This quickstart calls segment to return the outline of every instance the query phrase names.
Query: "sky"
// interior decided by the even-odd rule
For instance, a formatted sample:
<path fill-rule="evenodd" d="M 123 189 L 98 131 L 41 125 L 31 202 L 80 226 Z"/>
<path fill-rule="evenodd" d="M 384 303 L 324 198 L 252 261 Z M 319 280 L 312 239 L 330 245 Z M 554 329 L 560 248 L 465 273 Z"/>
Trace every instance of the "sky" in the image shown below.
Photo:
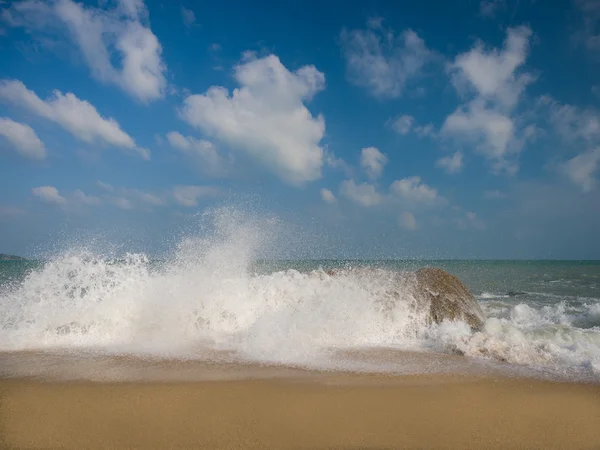
<path fill-rule="evenodd" d="M 363 1 L 350 4 L 342 1 L 183 1 L 103 0 L 86 2 L 25 0 L 0 2 L 0 252 L 33 257 L 51 249 L 91 243 L 158 256 L 172 249 L 182 235 L 205 232 L 206 211 L 280 223 L 268 256 L 292 258 L 375 258 L 600 259 L 600 2 L 595 0 Z"/>

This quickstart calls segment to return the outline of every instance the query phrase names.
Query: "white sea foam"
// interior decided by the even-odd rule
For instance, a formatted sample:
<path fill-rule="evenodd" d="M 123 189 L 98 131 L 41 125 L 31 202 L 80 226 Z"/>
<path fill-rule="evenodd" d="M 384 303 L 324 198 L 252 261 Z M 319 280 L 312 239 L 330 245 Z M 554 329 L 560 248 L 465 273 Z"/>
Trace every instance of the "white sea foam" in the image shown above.
<path fill-rule="evenodd" d="M 238 359 L 323 368 L 332 366 L 331 351 L 337 349 L 394 348 L 417 351 L 459 352 L 470 356 L 565 372 L 576 370 L 600 377 L 600 327 L 581 328 L 576 321 L 600 312 L 600 303 L 584 304 L 577 309 L 562 303 L 539 307 L 497 299 L 481 302 L 489 318 L 480 332 L 472 332 L 466 324 L 459 322 L 430 325 L 412 294 L 413 274 L 380 269 L 365 271 L 341 270 L 333 276 L 322 270 L 303 272 L 288 270 L 267 274 L 252 274 L 251 264 L 265 244 L 273 241 L 274 223 L 248 219 L 239 214 L 217 214 L 215 230 L 200 237 L 187 237 L 180 242 L 172 259 L 158 266 L 143 255 L 127 255 L 118 261 L 85 251 L 70 251 L 58 256 L 27 276 L 23 282 L 0 293 L 0 351 L 35 349 L 91 349 L 108 352 L 208 358 L 216 351 L 227 351 Z M 338 356 L 335 365 L 343 366 Z"/>
<path fill-rule="evenodd" d="M 506 294 L 500 294 L 487 292 L 483 292 L 478 296 L 476 296 L 480 299 L 485 299 L 483 300 L 502 298 L 508 298 L 510 297 Z"/>

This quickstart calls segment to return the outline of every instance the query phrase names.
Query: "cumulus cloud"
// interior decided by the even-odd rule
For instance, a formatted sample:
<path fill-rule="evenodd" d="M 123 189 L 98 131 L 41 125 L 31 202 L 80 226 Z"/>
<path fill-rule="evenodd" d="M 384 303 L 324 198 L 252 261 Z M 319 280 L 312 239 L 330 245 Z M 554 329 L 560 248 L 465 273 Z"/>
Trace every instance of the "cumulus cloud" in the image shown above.
<path fill-rule="evenodd" d="M 136 153 L 144 159 L 149 159 L 150 153 L 147 149 L 138 147 L 130 136 L 122 130 L 115 119 L 102 117 L 93 105 L 86 101 L 78 98 L 72 93 L 64 94 L 57 90 L 53 91 L 52 96 L 45 100 L 41 99 L 21 82 L 17 80 L 0 80 L 0 99 L 14 104 L 57 124 L 82 141 L 90 143 L 101 142 Z"/>
<path fill-rule="evenodd" d="M 431 205 L 440 200 L 437 190 L 422 182 L 420 176 L 414 176 L 394 181 L 390 187 L 390 192 L 397 197 L 416 204 L 425 205 Z"/>
<path fill-rule="evenodd" d="M 572 105 L 562 104 L 549 96 L 542 96 L 538 101 L 538 111 L 547 114 L 548 120 L 552 130 L 555 133 L 566 143 L 572 145 L 577 144 L 592 145 L 600 143 L 600 114 L 597 110 L 590 108 L 582 108 Z"/>
<path fill-rule="evenodd" d="M 482 17 L 488 18 L 492 18 L 500 11 L 506 9 L 506 0 L 480 0 L 480 13 Z"/>
<path fill-rule="evenodd" d="M 171 190 L 155 193 L 135 188 L 116 187 L 98 180 L 97 185 L 103 193 L 99 195 L 90 195 L 79 189 L 63 194 L 55 186 L 44 186 L 33 188 L 32 193 L 46 203 L 58 206 L 66 212 L 81 212 L 85 208 L 106 205 L 113 206 L 123 210 L 151 211 L 156 207 L 164 207 L 169 205 L 171 200 L 177 204 L 185 206 L 194 206 L 199 198 L 218 194 L 217 188 L 196 186 L 176 186 Z"/>
<path fill-rule="evenodd" d="M 82 205 L 95 206 L 100 205 L 102 202 L 100 198 L 98 197 L 85 194 L 82 190 L 77 189 L 73 194 L 73 198 L 74 202 Z"/>
<path fill-rule="evenodd" d="M 337 200 L 334 194 L 329 190 L 325 188 L 321 188 L 320 193 L 321 197 L 324 202 L 331 204 L 335 203 Z"/>
<path fill-rule="evenodd" d="M 428 124 L 415 126 L 414 129 L 415 133 L 421 137 L 436 137 L 436 131 L 432 123 Z"/>
<path fill-rule="evenodd" d="M 414 117 L 410 115 L 401 115 L 391 121 L 390 125 L 393 130 L 399 134 L 404 135 L 408 134 L 411 130 L 414 123 Z"/>
<path fill-rule="evenodd" d="M 104 119 L 90 103 L 81 100 L 71 93 L 64 95 L 59 91 L 55 90 L 50 98 L 45 101 L 41 99 L 21 82 L 16 80 L 1 80 L 0 85 L 0 98 L 13 103 L 49 120 L 56 122 L 81 140 L 91 142 L 96 139 L 100 139 L 117 146 L 132 147 L 134 143 L 132 138 L 122 131 L 114 119 Z"/>
<path fill-rule="evenodd" d="M 558 171 L 574 184 L 580 187 L 584 193 L 592 191 L 597 183 L 596 175 L 600 159 L 600 112 L 590 107 L 585 108 L 561 103 L 549 96 L 543 96 L 538 99 L 536 112 L 542 119 L 546 119 L 547 135 L 564 144 L 564 153 L 577 154 L 564 162 L 557 164 Z"/>
<path fill-rule="evenodd" d="M 375 147 L 369 147 L 361 149 L 361 156 L 360 161 L 361 167 L 365 172 L 369 178 L 376 179 L 380 177 L 382 173 L 384 167 L 388 161 L 388 157 L 382 153 Z"/>
<path fill-rule="evenodd" d="M 450 174 L 454 174 L 459 172 L 462 170 L 463 162 L 463 156 L 461 152 L 457 151 L 453 155 L 440 158 L 436 161 L 435 166 L 442 169 Z"/>
<path fill-rule="evenodd" d="M 465 53 L 458 55 L 449 68 L 453 83 L 459 92 L 466 90 L 474 90 L 477 95 L 484 99 L 496 102 L 503 106 L 512 107 L 517 103 L 521 94 L 527 86 L 535 80 L 534 76 L 528 73 L 517 73 L 518 69 L 524 64 L 528 54 L 529 46 L 529 39 L 532 33 L 528 27 L 522 26 L 515 28 L 509 28 L 502 49 L 488 49 L 480 42 L 476 44 L 474 48 Z"/>
<path fill-rule="evenodd" d="M 47 203 L 56 205 L 61 206 L 66 206 L 67 202 L 65 198 L 60 195 L 59 191 L 56 187 L 52 186 L 41 186 L 32 189 L 32 193 L 43 201 Z"/>
<path fill-rule="evenodd" d="M 91 72 L 92 76 L 102 82 L 114 84 L 132 96 L 144 102 L 163 97 L 166 85 L 165 73 L 166 67 L 161 57 L 162 47 L 148 25 L 148 12 L 142 0 L 118 0 L 114 8 L 109 10 L 89 6 L 70 0 L 57 0 L 49 3 L 37 0 L 24 0 L 13 4 L 3 12 L 4 21 L 12 26 L 23 27 L 43 42 L 54 39 L 68 38 L 79 51 Z"/>
<path fill-rule="evenodd" d="M 102 198 L 107 203 L 124 210 L 131 210 L 135 209 L 148 211 L 152 211 L 154 207 L 162 207 L 168 205 L 167 197 L 169 197 L 168 193 L 154 193 L 136 188 L 128 188 L 118 187 L 97 180 L 96 184 L 105 193 Z"/>
<path fill-rule="evenodd" d="M 118 208 L 124 210 L 131 210 L 135 208 L 135 207 L 134 203 L 130 200 L 126 198 L 122 197 L 112 197 L 114 198 L 109 199 L 110 203 L 117 207 Z"/>
<path fill-rule="evenodd" d="M 189 27 L 193 26 L 196 22 L 196 18 L 195 13 L 191 10 L 181 6 L 181 14 L 184 25 L 189 28 Z"/>
<path fill-rule="evenodd" d="M 333 153 L 329 151 L 324 151 L 324 161 L 325 165 L 333 169 L 338 170 L 344 173 L 348 177 L 353 177 L 353 169 L 344 159 L 340 157 L 336 157 Z"/>
<path fill-rule="evenodd" d="M 532 138 L 531 128 L 525 126 L 521 129 L 514 116 L 514 111 L 521 98 L 525 88 L 535 80 L 534 76 L 519 70 L 525 62 L 528 53 L 531 31 L 528 27 L 509 28 L 502 50 L 486 49 L 482 43 L 477 43 L 473 49 L 458 56 L 449 68 L 453 84 L 460 95 L 472 98 L 447 117 L 442 127 L 442 135 L 451 136 L 468 145 L 474 145 L 475 149 L 490 161 L 495 172 L 515 173 L 518 169 L 518 155 L 523 148 L 527 139 Z"/>
<path fill-rule="evenodd" d="M 432 58 L 432 53 L 414 30 L 408 29 L 396 36 L 392 31 L 383 30 L 382 19 L 368 20 L 368 28 L 364 30 L 341 30 L 340 41 L 344 58 L 346 62 L 348 79 L 352 83 L 366 89 L 373 95 L 380 98 L 397 98 L 401 96 L 409 83 L 420 76 L 424 67 Z"/>
<path fill-rule="evenodd" d="M 600 163 L 600 147 L 599 147 L 580 154 L 565 162 L 561 167 L 564 173 L 570 181 L 581 188 L 583 192 L 587 193 L 593 190 L 597 183 L 595 176 L 598 170 Z"/>
<path fill-rule="evenodd" d="M 389 119 L 386 123 L 392 130 L 401 135 L 408 135 L 411 131 L 421 137 L 435 136 L 435 129 L 432 124 L 420 125 L 417 124 L 413 116 L 409 115 L 401 115 L 394 118 Z"/>
<path fill-rule="evenodd" d="M 446 118 L 442 129 L 444 133 L 458 136 L 464 142 L 474 146 L 475 150 L 482 154 L 491 162 L 494 172 L 505 171 L 510 174 L 514 174 L 518 169 L 518 163 L 509 157 L 520 152 L 523 146 L 523 140 L 517 139 L 515 125 L 513 119 L 501 113 L 486 108 L 480 103 L 474 102 L 465 108 L 460 108 Z"/>
<path fill-rule="evenodd" d="M 582 26 L 580 26 L 574 36 L 575 40 L 582 44 L 590 51 L 594 53 L 600 51 L 600 35 L 598 25 L 600 22 L 600 4 L 595 0 L 575 0 L 574 2 L 581 12 L 583 21 Z"/>
<path fill-rule="evenodd" d="M 199 200 L 203 198 L 211 197 L 216 195 L 220 192 L 217 188 L 208 186 L 186 185 L 181 185 L 173 187 L 173 197 L 177 204 L 187 207 L 194 207 L 198 206 Z"/>
<path fill-rule="evenodd" d="M 3 136 L 10 144 L 9 149 L 13 149 L 20 155 L 30 159 L 41 160 L 46 157 L 46 150 L 43 142 L 38 137 L 35 132 L 30 126 L 16 122 L 8 118 L 0 118 L 0 136 Z"/>
<path fill-rule="evenodd" d="M 80 210 L 85 207 L 98 206 L 103 203 L 99 197 L 85 194 L 82 190 L 78 189 L 68 195 L 61 194 L 57 188 L 53 186 L 40 186 L 32 189 L 32 193 L 43 202 L 57 206 L 66 211 L 72 212 Z"/>
<path fill-rule="evenodd" d="M 398 224 L 403 228 L 407 230 L 412 231 L 416 230 L 418 227 L 416 220 L 414 216 L 411 212 L 406 211 L 401 213 L 400 213 L 398 217 Z"/>
<path fill-rule="evenodd" d="M 105 183 L 101 181 L 97 181 L 96 183 L 98 187 L 104 191 L 109 192 L 113 192 L 115 191 L 115 187 L 107 183 Z"/>
<path fill-rule="evenodd" d="M 205 140 L 200 140 L 190 136 L 185 137 L 178 132 L 173 131 L 166 134 L 167 140 L 172 147 L 180 151 L 187 156 L 198 163 L 202 171 L 209 175 L 216 176 L 221 176 L 226 174 L 231 168 L 233 161 L 232 157 L 227 158 L 223 158 L 219 153 L 212 142 Z"/>
<path fill-rule="evenodd" d="M 340 186 L 340 194 L 355 203 L 361 206 L 368 207 L 377 205 L 382 201 L 382 197 L 373 185 L 367 183 L 357 184 L 352 179 L 343 181 Z"/>
<path fill-rule="evenodd" d="M 304 66 L 293 72 L 289 71 L 274 54 L 258 59 L 254 54 L 246 54 L 241 63 L 235 67 L 234 77 L 240 87 L 230 93 L 225 87 L 213 86 L 204 94 L 191 95 L 186 98 L 180 112 L 182 118 L 191 125 L 199 128 L 207 135 L 222 142 L 235 151 L 242 152 L 291 185 L 298 185 L 320 178 L 324 152 L 320 144 L 325 131 L 325 122 L 322 116 L 313 117 L 304 104 L 325 87 L 325 76 L 313 66 Z"/>
<path fill-rule="evenodd" d="M 97 181 L 98 187 L 105 193 L 102 198 L 107 203 L 123 210 L 140 210 L 151 211 L 156 207 L 165 207 L 173 204 L 186 207 L 193 207 L 198 206 L 200 200 L 204 198 L 215 197 L 221 193 L 219 188 L 211 186 L 187 185 L 177 185 L 171 188 L 163 190 L 159 192 L 151 192 L 135 188 L 116 187 L 110 184 L 101 181 Z"/>
<path fill-rule="evenodd" d="M 129 196 L 130 198 L 138 200 L 138 202 L 146 204 L 152 206 L 161 206 L 166 205 L 166 201 L 158 195 L 137 189 L 122 189 L 121 191 L 125 194 Z"/>

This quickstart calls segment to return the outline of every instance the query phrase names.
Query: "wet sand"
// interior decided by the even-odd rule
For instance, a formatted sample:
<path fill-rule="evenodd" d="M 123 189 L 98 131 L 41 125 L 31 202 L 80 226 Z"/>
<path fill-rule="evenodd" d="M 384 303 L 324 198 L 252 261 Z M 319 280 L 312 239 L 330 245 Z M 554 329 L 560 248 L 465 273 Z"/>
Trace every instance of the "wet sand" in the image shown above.
<path fill-rule="evenodd" d="M 393 376 L 332 374 L 314 376 L 182 382 L 133 382 L 45 381 L 26 379 L 0 379 L 0 446 L 7 448 L 109 448 L 113 449 L 128 448 L 257 448 L 331 448 L 335 449 L 382 448 L 582 448 L 591 449 L 600 448 L 600 385 L 564 383 L 518 378 L 479 377 L 468 375 L 415 375 Z"/>

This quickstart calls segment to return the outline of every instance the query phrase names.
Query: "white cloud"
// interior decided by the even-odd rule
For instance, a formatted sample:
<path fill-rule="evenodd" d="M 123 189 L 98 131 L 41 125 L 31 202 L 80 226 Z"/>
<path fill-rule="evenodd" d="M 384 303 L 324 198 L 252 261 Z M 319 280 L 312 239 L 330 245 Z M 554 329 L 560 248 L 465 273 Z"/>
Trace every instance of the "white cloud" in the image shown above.
<path fill-rule="evenodd" d="M 542 96 L 538 102 L 538 107 L 548 112 L 548 117 L 552 130 L 565 142 L 572 145 L 576 143 L 593 144 L 599 143 L 600 139 L 600 113 L 592 108 L 585 109 L 571 105 L 561 104 L 549 96 Z"/>
<path fill-rule="evenodd" d="M 435 128 L 430 122 L 430 124 L 414 126 L 416 127 L 412 128 L 414 129 L 415 133 L 421 137 L 436 137 L 436 133 Z"/>
<path fill-rule="evenodd" d="M 362 168 L 370 179 L 376 179 L 380 177 L 382 173 L 384 167 L 388 161 L 388 157 L 380 152 L 376 147 L 369 147 L 361 149 L 361 154 L 360 163 Z"/>
<path fill-rule="evenodd" d="M 492 162 L 492 167 L 495 172 L 505 171 L 512 174 L 518 170 L 518 162 L 506 160 L 509 156 L 518 154 L 522 148 L 523 141 L 517 139 L 514 120 L 507 115 L 485 108 L 480 102 L 473 102 L 465 108 L 460 108 L 446 118 L 441 131 L 447 135 L 454 135 L 468 144 L 474 145 L 476 150 Z"/>
<path fill-rule="evenodd" d="M 480 13 L 482 17 L 489 18 L 493 18 L 499 10 L 506 9 L 506 0 L 480 0 Z"/>
<path fill-rule="evenodd" d="M 401 135 L 408 135 L 411 131 L 421 137 L 426 137 L 435 136 L 435 129 L 433 124 L 417 125 L 413 116 L 409 115 L 401 115 L 397 117 L 389 120 L 385 124 L 397 133 Z"/>
<path fill-rule="evenodd" d="M 76 203 L 83 205 L 96 206 L 102 203 L 101 199 L 95 196 L 91 196 L 87 195 L 81 190 L 77 189 L 73 194 L 73 198 Z"/>
<path fill-rule="evenodd" d="M 453 137 L 469 145 L 474 145 L 476 150 L 492 162 L 492 169 L 496 172 L 505 171 L 512 174 L 518 170 L 518 155 L 523 148 L 526 141 L 535 137 L 531 132 L 531 126 L 522 127 L 514 116 L 514 110 L 518 104 L 526 87 L 536 79 L 533 75 L 519 72 L 527 57 L 531 32 L 528 27 L 509 28 L 502 50 L 486 49 L 482 43 L 477 43 L 473 49 L 457 56 L 453 64 L 449 68 L 453 84 L 460 94 L 471 97 L 470 101 L 458 108 L 446 118 L 441 130 L 443 135 Z"/>
<path fill-rule="evenodd" d="M 390 124 L 391 128 L 399 134 L 403 135 L 407 135 L 411 130 L 414 123 L 414 117 L 410 115 L 401 115 L 391 121 Z"/>
<path fill-rule="evenodd" d="M 111 203 L 118 208 L 124 210 L 131 210 L 135 208 L 135 206 L 132 201 L 123 197 L 115 197 L 110 199 Z"/>
<path fill-rule="evenodd" d="M 342 195 L 355 203 L 365 207 L 375 206 L 381 202 L 382 198 L 373 185 L 367 183 L 357 184 L 352 180 L 344 180 L 340 186 L 340 193 Z"/>
<path fill-rule="evenodd" d="M 230 170 L 233 163 L 232 157 L 227 158 L 223 158 L 219 153 L 214 145 L 209 141 L 196 139 L 190 136 L 186 137 L 177 132 L 173 131 L 166 134 L 167 140 L 171 146 L 179 150 L 191 158 L 198 161 L 202 170 L 209 175 L 218 176 L 223 176 Z"/>
<path fill-rule="evenodd" d="M 399 214 L 398 218 L 398 222 L 401 227 L 407 230 L 412 231 L 416 230 L 418 227 L 416 220 L 414 216 L 411 212 L 406 211 Z"/>
<path fill-rule="evenodd" d="M 112 185 L 105 183 L 101 181 L 97 181 L 96 183 L 103 191 L 110 192 L 114 192 L 115 190 L 115 189 Z"/>
<path fill-rule="evenodd" d="M 437 190 L 421 182 L 421 178 L 418 176 L 414 176 L 394 181 L 391 185 L 390 188 L 391 193 L 396 196 L 417 204 L 429 205 L 433 204 L 440 199 L 438 195 Z"/>
<path fill-rule="evenodd" d="M 329 151 L 324 151 L 324 159 L 325 165 L 333 169 L 342 171 L 347 177 L 352 177 L 353 173 L 353 169 L 343 158 L 337 157 Z"/>
<path fill-rule="evenodd" d="M 208 186 L 183 185 L 173 187 L 173 196 L 175 200 L 179 205 L 189 207 L 194 207 L 198 206 L 199 199 L 214 196 L 218 194 L 219 190 L 216 188 Z"/>
<path fill-rule="evenodd" d="M 41 160 L 46 157 L 46 150 L 43 142 L 38 137 L 35 132 L 30 126 L 16 122 L 8 118 L 4 118 L 0 117 L 0 136 L 3 136 L 11 144 L 15 151 L 21 155 L 30 159 Z"/>
<path fill-rule="evenodd" d="M 600 162 L 600 112 L 590 107 L 584 108 L 560 103 L 549 96 L 542 96 L 537 103 L 537 112 L 548 120 L 548 132 L 552 133 L 551 137 L 555 137 L 563 143 L 566 151 L 578 154 L 565 162 L 558 165 L 558 170 L 573 183 L 578 186 L 586 193 L 592 191 L 597 183 L 596 175 Z"/>
<path fill-rule="evenodd" d="M 461 171 L 463 166 L 463 156 L 461 152 L 457 151 L 453 155 L 440 158 L 436 161 L 435 166 L 442 169 L 448 173 L 453 174 L 457 173 Z"/>
<path fill-rule="evenodd" d="M 467 52 L 459 55 L 449 69 L 451 73 L 453 83 L 459 92 L 468 89 L 474 89 L 479 97 L 488 101 L 493 101 L 503 106 L 512 107 L 518 102 L 520 96 L 527 85 L 535 81 L 535 77 L 527 73 L 521 73 L 517 74 L 517 70 L 525 63 L 529 48 L 529 39 L 532 33 L 528 27 L 508 28 L 507 35 L 502 50 L 494 49 L 487 50 L 482 43 L 477 43 L 474 48 Z"/>
<path fill-rule="evenodd" d="M 79 189 L 67 194 L 61 194 L 54 186 L 44 186 L 31 189 L 32 193 L 45 202 L 59 206 L 67 212 L 80 211 L 86 207 L 106 205 L 111 205 L 124 210 L 132 210 L 151 211 L 156 207 L 165 207 L 172 203 L 184 206 L 196 206 L 200 198 L 218 195 L 219 191 L 216 187 L 200 186 L 177 186 L 159 193 L 150 192 L 135 188 L 129 188 L 115 187 L 97 180 L 97 185 L 104 193 L 100 196 L 89 195 Z"/>
<path fill-rule="evenodd" d="M 106 202 L 124 210 L 139 209 L 149 211 L 158 206 L 166 206 L 168 203 L 166 199 L 167 194 L 157 194 L 134 188 L 128 188 L 116 187 L 110 184 L 105 183 L 101 181 L 97 181 L 96 183 L 100 189 L 106 193 L 103 198 Z"/>
<path fill-rule="evenodd" d="M 127 195 L 134 199 L 138 200 L 138 202 L 146 204 L 152 206 L 162 206 L 166 205 L 166 201 L 160 197 L 154 194 L 137 189 L 122 189 L 122 192 Z"/>
<path fill-rule="evenodd" d="M 102 200 L 98 197 L 85 194 L 82 190 L 78 189 L 71 194 L 66 195 L 62 195 L 56 187 L 52 186 L 43 186 L 41 187 L 33 188 L 32 193 L 46 203 L 55 205 L 60 207 L 66 211 L 76 211 L 81 210 L 81 208 L 92 206 L 98 206 L 102 204 Z"/>
<path fill-rule="evenodd" d="M 196 22 L 196 18 L 195 13 L 191 10 L 181 6 L 181 13 L 183 22 L 185 26 L 189 28 L 189 27 L 193 26 Z"/>
<path fill-rule="evenodd" d="M 600 50 L 600 34 L 598 28 L 598 24 L 600 21 L 600 4 L 595 0 L 575 0 L 574 3 L 582 11 L 583 22 L 582 26 L 578 27 L 577 31 L 574 36 L 577 41 L 581 41 L 587 48 L 590 52 L 596 52 Z"/>
<path fill-rule="evenodd" d="M 396 37 L 392 31 L 383 30 L 381 19 L 368 21 L 369 28 L 365 30 L 342 31 L 340 38 L 343 53 L 346 63 L 349 81 L 358 86 L 366 88 L 372 95 L 382 98 L 397 98 L 401 96 L 409 82 L 419 77 L 425 64 L 432 59 L 432 55 L 421 38 L 409 28 Z"/>
<path fill-rule="evenodd" d="M 43 201 L 50 204 L 54 204 L 60 206 L 66 206 L 67 203 L 65 197 L 61 196 L 57 188 L 53 186 L 40 186 L 32 189 L 32 193 Z"/>
<path fill-rule="evenodd" d="M 335 203 L 337 200 L 335 196 L 330 190 L 323 188 L 320 191 L 321 197 L 324 202 L 331 204 Z"/>
<path fill-rule="evenodd" d="M 161 58 L 162 48 L 157 38 L 150 30 L 147 17 L 148 13 L 142 0 L 118 0 L 116 7 L 110 10 L 85 6 L 72 0 L 57 0 L 49 3 L 36 0 L 25 0 L 14 4 L 3 12 L 5 21 L 11 25 L 24 27 L 35 36 L 39 35 L 42 42 L 48 41 L 48 36 L 57 39 L 66 35 L 75 45 L 83 57 L 93 76 L 101 82 L 115 84 L 132 96 L 144 102 L 163 97 L 166 85 L 165 73 L 167 68 Z"/>
<path fill-rule="evenodd" d="M 570 179 L 570 181 L 579 186 L 583 192 L 589 192 L 593 190 L 597 183 L 597 181 L 594 175 L 598 170 L 600 163 L 600 147 L 587 151 L 578 155 L 564 163 L 561 167 L 566 176 Z"/>
<path fill-rule="evenodd" d="M 221 141 L 235 150 L 245 153 L 290 185 L 298 185 L 320 178 L 324 152 L 320 144 L 325 131 L 325 122 L 321 115 L 314 118 L 304 104 L 325 87 L 325 76 L 313 66 L 304 66 L 291 73 L 274 54 L 258 59 L 252 54 L 247 54 L 241 64 L 235 67 L 235 78 L 240 86 L 231 93 L 224 87 L 213 86 L 204 94 L 187 96 L 181 110 L 181 117 L 190 124 L 199 128 L 206 134 Z"/>
<path fill-rule="evenodd" d="M 150 153 L 147 149 L 138 147 L 130 136 L 122 130 L 115 119 L 102 117 L 98 112 L 95 107 L 85 100 L 81 100 L 71 93 L 62 94 L 59 90 L 54 90 L 52 96 L 45 101 L 41 99 L 21 82 L 16 80 L 0 80 L 0 99 L 10 102 L 57 124 L 79 139 L 86 142 L 91 143 L 98 141 L 137 153 L 144 159 L 149 159 Z"/>

